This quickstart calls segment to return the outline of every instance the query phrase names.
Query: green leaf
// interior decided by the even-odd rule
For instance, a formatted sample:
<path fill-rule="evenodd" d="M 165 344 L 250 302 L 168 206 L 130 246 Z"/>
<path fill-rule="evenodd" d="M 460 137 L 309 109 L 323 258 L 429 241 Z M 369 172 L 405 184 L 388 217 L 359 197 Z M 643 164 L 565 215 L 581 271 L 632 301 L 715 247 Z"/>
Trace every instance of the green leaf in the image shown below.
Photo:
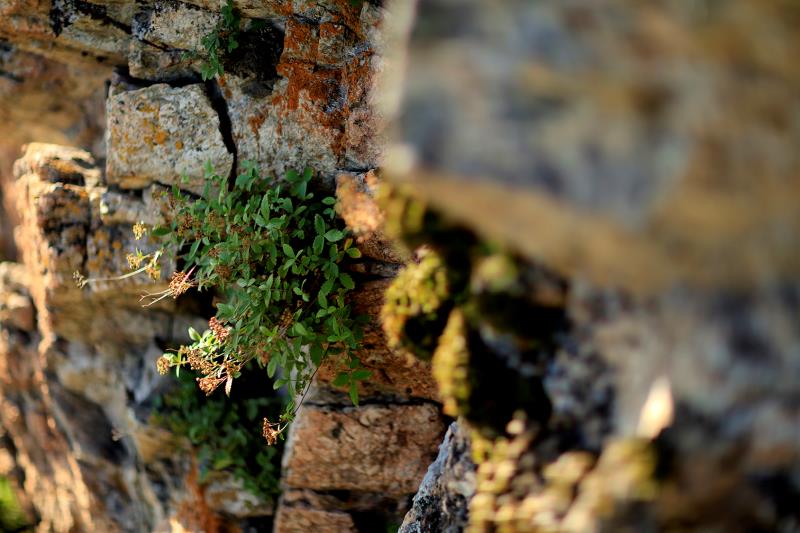
<path fill-rule="evenodd" d="M 313 250 L 314 254 L 318 256 L 322 253 L 324 247 L 325 239 L 321 234 L 315 237 L 313 244 Z"/>
<path fill-rule="evenodd" d="M 349 274 L 345 273 L 341 273 L 339 276 L 339 279 L 343 286 L 348 290 L 352 290 L 355 286 L 354 282 Z"/>
<path fill-rule="evenodd" d="M 236 177 L 235 183 L 235 187 L 241 189 L 248 189 L 252 181 L 253 181 L 254 177 L 251 173 L 244 173 Z"/>
<path fill-rule="evenodd" d="M 349 375 L 341 371 L 332 382 L 333 387 L 343 387 L 349 383 Z"/>
<path fill-rule="evenodd" d="M 314 218 L 314 224 L 315 230 L 318 235 L 323 235 L 326 230 L 326 225 L 322 217 L 317 213 Z"/>
<path fill-rule="evenodd" d="M 302 199 L 306 195 L 308 183 L 307 181 L 299 181 L 293 189 L 294 194 Z"/>
<path fill-rule="evenodd" d="M 152 230 L 151 234 L 156 237 L 159 237 L 167 235 L 172 232 L 171 228 L 162 226 L 158 226 Z"/>
<path fill-rule="evenodd" d="M 275 374 L 275 372 L 277 368 L 278 363 L 278 359 L 276 357 L 272 357 L 269 362 L 267 366 L 267 371 L 268 377 L 272 378 Z"/>
<path fill-rule="evenodd" d="M 283 245 L 282 243 L 282 249 L 284 253 L 285 254 L 291 258 L 295 258 L 295 254 L 292 248 L 289 244 L 284 243 Z"/>
<path fill-rule="evenodd" d="M 201 340 L 201 336 L 198 331 L 193 328 L 194 327 L 189 327 L 188 329 L 188 333 L 190 337 L 193 341 L 198 342 Z"/>
<path fill-rule="evenodd" d="M 318 344 L 312 344 L 310 348 L 310 356 L 313 364 L 318 367 L 321 363 L 324 355 L 324 351 L 322 347 Z"/>
<path fill-rule="evenodd" d="M 331 242 L 336 242 L 342 239 L 346 235 L 342 231 L 335 229 L 331 229 L 324 235 L 327 240 Z"/>
<path fill-rule="evenodd" d="M 349 395 L 352 402 L 354 406 L 359 406 L 359 401 L 358 388 L 357 381 L 351 381 L 349 388 Z"/>
<path fill-rule="evenodd" d="M 352 380 L 359 381 L 363 381 L 368 379 L 372 376 L 372 372 L 368 370 L 363 369 L 359 369 L 352 372 L 351 376 Z"/>
<path fill-rule="evenodd" d="M 187 262 L 191 262 L 194 258 L 196 255 L 200 245 L 201 245 L 201 240 L 196 240 L 191 247 L 188 255 L 187 256 Z"/>
<path fill-rule="evenodd" d="M 334 197 L 330 197 L 330 196 L 322 199 L 322 203 L 326 205 L 333 205 L 336 203 L 336 199 Z"/>
<path fill-rule="evenodd" d="M 362 255 L 361 251 L 357 248 L 353 247 L 348 249 L 346 252 L 350 258 L 360 258 Z"/>

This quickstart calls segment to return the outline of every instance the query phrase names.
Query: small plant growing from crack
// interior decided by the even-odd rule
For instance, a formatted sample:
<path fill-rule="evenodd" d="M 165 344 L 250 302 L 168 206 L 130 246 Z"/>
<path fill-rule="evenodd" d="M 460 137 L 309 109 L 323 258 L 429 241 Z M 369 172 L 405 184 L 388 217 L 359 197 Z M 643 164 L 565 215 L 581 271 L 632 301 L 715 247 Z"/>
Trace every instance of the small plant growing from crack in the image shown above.
<path fill-rule="evenodd" d="M 201 44 L 205 52 L 205 59 L 201 67 L 201 76 L 204 82 L 224 73 L 223 62 L 223 56 L 232 52 L 239 47 L 239 39 L 241 32 L 241 18 L 235 8 L 232 0 L 227 0 L 225 5 L 221 9 L 221 17 L 212 30 L 201 39 Z M 196 51 L 185 51 L 181 59 L 195 59 L 201 55 Z"/>
<path fill-rule="evenodd" d="M 122 279 L 147 272 L 154 280 L 160 278 L 159 259 L 171 251 L 183 265 L 163 291 L 144 295 L 148 306 L 168 297 L 176 298 L 190 289 L 219 291 L 223 298 L 204 333 L 189 329 L 192 344 L 164 354 L 156 363 L 161 374 L 187 367 L 198 374 L 197 384 L 208 396 L 223 384 L 227 395 L 246 365 L 253 362 L 266 369 L 275 389 L 286 388 L 288 400 L 278 421 L 263 420 L 263 435 L 271 445 L 281 436 L 302 402 L 319 365 L 327 358 L 337 357 L 341 370 L 332 384 L 348 389 L 353 404 L 358 405 L 358 383 L 371 377 L 354 353 L 361 336 L 360 319 L 353 316 L 345 295 L 355 286 L 352 277 L 340 268 L 343 262 L 361 255 L 334 212 L 335 198 L 312 190 L 312 171 L 287 173 L 284 180 L 276 183 L 261 178 L 253 164 L 243 163 L 244 171 L 228 190 L 227 178 L 212 175 L 211 164 L 206 167 L 208 178 L 203 196 L 194 200 L 175 186 L 168 200 L 173 215 L 169 225 L 152 228 L 151 235 L 164 239 L 161 248 L 147 255 L 138 250 L 127 257 L 133 272 L 111 279 Z M 75 274 L 80 287 L 98 281 Z M 139 238 L 149 229 L 137 224 L 133 230 Z"/>

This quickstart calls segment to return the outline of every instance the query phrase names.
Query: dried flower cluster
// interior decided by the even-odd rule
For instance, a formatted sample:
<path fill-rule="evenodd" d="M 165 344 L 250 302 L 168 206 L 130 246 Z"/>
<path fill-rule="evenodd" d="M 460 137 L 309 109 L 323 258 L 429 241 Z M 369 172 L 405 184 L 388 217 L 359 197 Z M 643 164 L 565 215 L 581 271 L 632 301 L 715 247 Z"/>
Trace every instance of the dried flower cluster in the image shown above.
<path fill-rule="evenodd" d="M 139 222 L 134 224 L 132 229 L 135 239 L 140 240 L 147 232 L 147 226 L 143 222 Z"/>
<path fill-rule="evenodd" d="M 169 372 L 170 366 L 169 359 L 164 356 L 158 358 L 156 363 L 157 369 L 160 375 L 165 375 Z"/>
<path fill-rule="evenodd" d="M 263 419 L 262 433 L 268 445 L 272 446 L 276 444 L 278 437 L 282 431 L 279 423 L 270 423 L 267 417 Z"/>
<path fill-rule="evenodd" d="M 220 343 L 224 343 L 227 339 L 229 335 L 229 329 L 223 326 L 222 322 L 218 320 L 216 316 L 209 319 L 209 328 Z"/>

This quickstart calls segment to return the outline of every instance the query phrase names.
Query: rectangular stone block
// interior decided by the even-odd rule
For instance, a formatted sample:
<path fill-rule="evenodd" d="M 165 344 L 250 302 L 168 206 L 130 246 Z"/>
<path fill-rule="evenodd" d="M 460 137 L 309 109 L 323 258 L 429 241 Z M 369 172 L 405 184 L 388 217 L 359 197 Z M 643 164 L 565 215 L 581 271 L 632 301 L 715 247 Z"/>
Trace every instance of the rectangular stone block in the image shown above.
<path fill-rule="evenodd" d="M 209 162 L 213 172 L 221 176 L 229 176 L 233 162 L 233 156 L 228 150 L 221 134 L 219 118 L 201 84 L 177 88 L 164 84 L 157 84 L 146 88 L 113 94 L 108 98 L 107 107 L 108 125 L 106 135 L 108 155 L 106 177 L 108 183 L 124 188 L 139 189 L 154 183 L 177 186 L 198 194 L 202 193 L 204 186 L 204 165 Z"/>
<path fill-rule="evenodd" d="M 358 408 L 348 407 L 339 409 L 306 405 L 301 408 L 292 426 L 284 462 L 284 480 L 288 487 L 321 490 L 351 490 L 379 492 L 395 496 L 414 493 L 435 456 L 444 431 L 444 420 L 435 404 L 425 403 L 417 405 L 364 405 Z"/>

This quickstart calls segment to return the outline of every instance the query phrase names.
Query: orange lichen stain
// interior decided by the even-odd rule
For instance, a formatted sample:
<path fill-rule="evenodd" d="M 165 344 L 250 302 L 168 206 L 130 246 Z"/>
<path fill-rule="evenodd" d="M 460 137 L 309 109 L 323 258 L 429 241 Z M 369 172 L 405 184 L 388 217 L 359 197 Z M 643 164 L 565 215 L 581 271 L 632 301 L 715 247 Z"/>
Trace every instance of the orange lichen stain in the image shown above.
<path fill-rule="evenodd" d="M 142 101 L 136 105 L 135 109 L 143 113 L 151 113 L 158 110 L 157 109 L 157 108 L 150 104 L 145 101 Z"/>
<path fill-rule="evenodd" d="M 361 10 L 359 6 L 363 5 L 359 2 L 352 2 L 349 0 L 333 0 L 333 2 L 336 7 L 335 11 L 338 15 L 332 17 L 331 22 L 338 24 L 342 24 L 358 34 L 361 35 L 361 26 L 360 22 Z"/>
<path fill-rule="evenodd" d="M 341 71 L 334 69 L 316 69 L 312 64 L 301 62 L 290 61 L 280 63 L 277 67 L 278 73 L 288 79 L 288 83 L 286 92 L 287 106 L 290 110 L 295 110 L 299 107 L 300 93 L 304 92 L 307 98 L 315 104 L 325 104 L 336 97 Z"/>
<path fill-rule="evenodd" d="M 294 18 L 292 18 L 287 21 L 284 39 L 284 48 L 282 57 L 289 58 L 290 61 L 314 61 L 317 55 L 318 37 L 315 33 L 316 28 L 311 25 Z"/>
<path fill-rule="evenodd" d="M 187 498 L 179 504 L 177 511 L 177 517 L 182 526 L 191 531 L 202 531 L 206 533 L 223 533 L 226 529 L 220 516 L 209 507 L 205 497 L 205 488 L 199 481 L 198 469 L 195 458 L 193 456 L 191 468 L 185 479 Z"/>
<path fill-rule="evenodd" d="M 259 130 L 261 126 L 262 126 L 266 119 L 266 112 L 261 112 L 253 116 L 248 118 L 248 123 L 253 134 L 258 138 L 259 136 Z"/>
<path fill-rule="evenodd" d="M 159 129 L 155 134 L 154 138 L 155 144 L 161 145 L 162 144 L 167 140 L 168 136 L 167 132 L 163 130 Z"/>
<path fill-rule="evenodd" d="M 179 140 L 175 142 L 175 148 L 179 150 L 183 149 L 184 145 L 182 141 L 180 140 Z"/>
<path fill-rule="evenodd" d="M 284 17 L 290 17 L 294 15 L 293 4 L 292 0 L 279 0 L 275 3 L 278 4 L 274 6 L 275 11 L 280 15 Z"/>

